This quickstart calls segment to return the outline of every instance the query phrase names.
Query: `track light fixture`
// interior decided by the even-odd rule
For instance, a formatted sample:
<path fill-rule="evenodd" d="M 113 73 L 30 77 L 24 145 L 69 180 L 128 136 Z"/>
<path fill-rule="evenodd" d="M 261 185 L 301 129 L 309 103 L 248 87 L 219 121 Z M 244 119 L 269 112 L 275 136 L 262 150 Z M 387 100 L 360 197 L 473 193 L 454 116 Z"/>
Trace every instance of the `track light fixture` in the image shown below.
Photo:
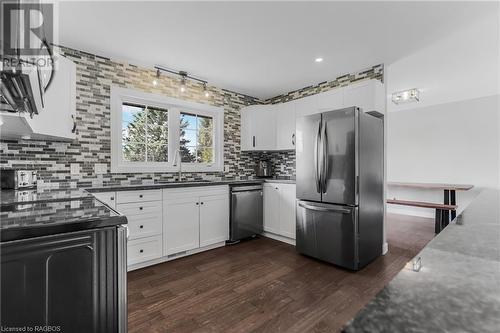
<path fill-rule="evenodd" d="M 156 79 L 154 79 L 152 83 L 153 83 L 154 86 L 157 86 L 158 82 L 158 80 L 160 77 L 161 72 L 160 71 L 158 68 L 156 74 Z"/>
<path fill-rule="evenodd" d="M 185 71 L 177 71 L 171 70 L 161 66 L 158 65 L 154 67 L 157 71 L 157 78 L 159 78 L 162 71 L 177 75 L 181 77 L 181 83 L 180 88 L 179 88 L 181 92 L 185 92 L 186 91 L 187 79 L 193 80 L 203 84 L 203 89 L 205 98 L 210 96 L 210 94 L 207 88 L 207 81 L 191 76 Z M 158 80 L 156 78 L 153 82 L 153 86 L 158 84 Z"/>
<path fill-rule="evenodd" d="M 181 77 L 181 83 L 180 90 L 181 92 L 185 92 L 186 88 L 186 78 L 188 74 L 184 71 L 180 71 L 179 74 Z"/>
<path fill-rule="evenodd" d="M 210 94 L 207 88 L 207 83 L 205 83 L 207 82 L 203 83 L 203 87 L 204 95 L 207 99 L 210 95 Z"/>

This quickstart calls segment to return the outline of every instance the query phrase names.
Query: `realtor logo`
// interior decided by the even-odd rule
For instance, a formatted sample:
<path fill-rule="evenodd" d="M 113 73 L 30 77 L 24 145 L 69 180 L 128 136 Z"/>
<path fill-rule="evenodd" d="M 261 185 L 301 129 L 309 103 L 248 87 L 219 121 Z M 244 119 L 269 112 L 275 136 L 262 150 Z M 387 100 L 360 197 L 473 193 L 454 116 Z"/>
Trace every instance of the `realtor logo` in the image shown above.
<path fill-rule="evenodd" d="M 50 43 L 54 42 L 54 3 L 6 2 L 2 1 L 1 13 L 2 27 L 2 41 L 3 55 L 12 56 L 20 55 L 21 56 L 36 56 L 41 54 L 44 47 L 49 47 L 43 42 Z"/>

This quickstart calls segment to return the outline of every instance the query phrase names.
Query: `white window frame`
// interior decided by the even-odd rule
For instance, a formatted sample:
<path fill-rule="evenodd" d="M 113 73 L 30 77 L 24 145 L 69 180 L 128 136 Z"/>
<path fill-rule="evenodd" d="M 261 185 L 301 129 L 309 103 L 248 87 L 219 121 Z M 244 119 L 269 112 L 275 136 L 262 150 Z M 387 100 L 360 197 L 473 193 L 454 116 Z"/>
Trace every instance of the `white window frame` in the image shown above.
<path fill-rule="evenodd" d="M 111 86 L 111 102 L 110 106 L 111 118 L 111 173 L 120 173 L 178 172 L 180 166 L 173 166 L 173 161 L 174 153 L 179 149 L 180 143 L 180 132 L 179 121 L 181 112 L 185 112 L 208 116 L 213 118 L 214 134 L 213 146 L 214 150 L 214 160 L 212 164 L 202 163 L 182 163 L 182 172 L 222 172 L 224 164 L 224 109 L 222 108 L 200 103 L 192 102 L 157 94 L 149 93 L 131 89 Z M 134 162 L 124 161 L 122 157 L 122 103 L 132 103 L 163 108 L 168 110 L 168 162 Z"/>

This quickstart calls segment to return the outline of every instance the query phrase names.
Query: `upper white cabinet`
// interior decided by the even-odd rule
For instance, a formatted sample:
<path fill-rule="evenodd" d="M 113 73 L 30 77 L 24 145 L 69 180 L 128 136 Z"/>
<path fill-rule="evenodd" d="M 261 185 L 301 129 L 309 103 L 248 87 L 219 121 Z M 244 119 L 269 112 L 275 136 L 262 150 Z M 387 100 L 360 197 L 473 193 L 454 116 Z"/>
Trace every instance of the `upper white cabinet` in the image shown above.
<path fill-rule="evenodd" d="M 1 138 L 18 138 L 22 137 L 27 138 L 51 140 L 55 140 L 76 139 L 76 65 L 70 60 L 60 55 L 55 55 L 54 61 L 55 69 L 53 80 L 44 95 L 44 107 L 32 118 L 27 114 L 12 113 L 4 111 L 0 112 L 0 119 L 3 124 L 0 131 Z"/>
<path fill-rule="evenodd" d="M 366 80 L 343 87 L 338 87 L 322 93 L 298 99 L 285 103 L 269 105 L 255 105 L 242 108 L 241 113 L 241 151 L 279 151 L 295 149 L 295 121 L 297 117 L 354 106 L 360 107 L 364 112 L 375 111 L 385 113 L 385 87 L 379 80 Z"/>
<path fill-rule="evenodd" d="M 242 150 L 255 150 L 259 151 L 266 150 L 274 150 L 276 146 L 276 114 L 273 109 L 273 105 L 253 105 L 241 109 L 241 140 Z"/>
<path fill-rule="evenodd" d="M 323 112 L 330 111 L 343 108 L 345 106 L 344 99 L 344 88 L 336 88 L 316 95 L 317 103 L 315 111 L 310 113 L 318 113 Z"/>
<path fill-rule="evenodd" d="M 295 110 L 293 102 L 288 102 L 286 103 L 276 104 L 274 107 L 276 111 L 276 150 L 295 150 L 295 121 L 296 117 L 295 114 Z"/>
<path fill-rule="evenodd" d="M 343 103 L 345 107 L 354 106 L 360 107 L 364 112 L 377 111 L 385 114 L 385 89 L 383 84 L 378 80 L 369 80 L 349 85 L 343 88 Z"/>
<path fill-rule="evenodd" d="M 308 115 L 316 112 L 318 103 L 317 104 L 318 100 L 315 94 L 311 96 L 305 97 L 298 99 L 292 101 L 295 111 L 296 117 L 299 117 Z"/>
<path fill-rule="evenodd" d="M 252 136 L 253 146 L 255 150 L 271 150 L 275 149 L 276 145 L 276 123 L 277 125 L 276 113 L 274 112 L 274 108 L 270 105 L 266 105 L 255 109 L 253 113 L 252 122 Z"/>

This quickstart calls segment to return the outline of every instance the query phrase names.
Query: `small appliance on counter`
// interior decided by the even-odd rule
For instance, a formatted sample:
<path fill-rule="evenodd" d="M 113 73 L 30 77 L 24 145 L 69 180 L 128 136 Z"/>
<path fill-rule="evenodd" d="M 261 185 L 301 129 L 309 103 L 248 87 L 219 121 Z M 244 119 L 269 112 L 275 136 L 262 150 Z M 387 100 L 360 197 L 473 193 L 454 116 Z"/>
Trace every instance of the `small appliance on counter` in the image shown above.
<path fill-rule="evenodd" d="M 30 170 L 22 170 L 6 169 L 2 169 L 0 172 L 1 185 L 1 189 L 26 189 L 35 188 L 37 185 L 37 175 L 36 171 Z"/>
<path fill-rule="evenodd" d="M 265 178 L 272 177 L 272 171 L 271 164 L 269 160 L 263 159 L 258 162 L 255 172 L 257 177 Z"/>

